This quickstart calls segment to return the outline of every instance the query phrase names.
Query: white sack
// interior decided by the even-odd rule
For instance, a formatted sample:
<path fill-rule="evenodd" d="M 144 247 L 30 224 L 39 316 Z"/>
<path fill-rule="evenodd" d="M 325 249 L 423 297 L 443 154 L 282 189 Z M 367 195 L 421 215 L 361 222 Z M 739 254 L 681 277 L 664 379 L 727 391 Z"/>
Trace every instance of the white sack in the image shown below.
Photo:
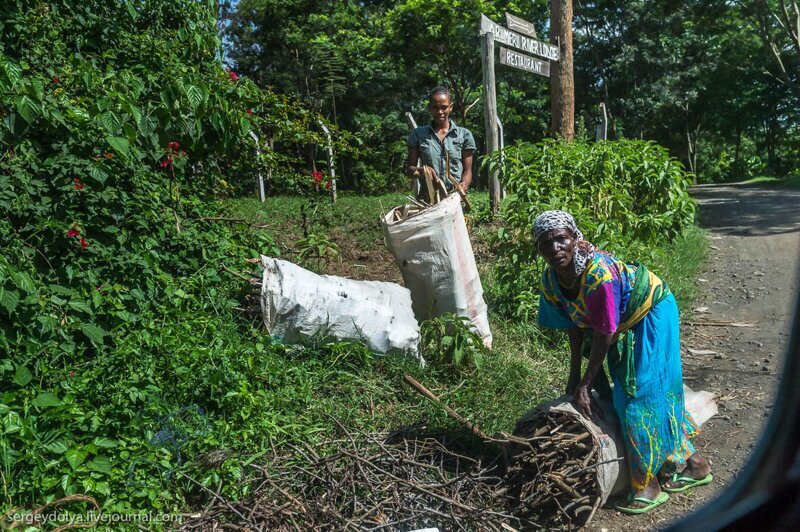
<path fill-rule="evenodd" d="M 713 393 L 706 391 L 694 391 L 684 384 L 683 386 L 685 407 L 692 417 L 698 427 L 702 426 L 705 422 L 718 413 L 717 403 Z"/>
<path fill-rule="evenodd" d="M 334 276 L 316 274 L 287 261 L 261 256 L 261 261 L 264 268 L 261 295 L 262 312 L 265 326 L 272 336 L 290 344 L 322 334 L 340 340 L 362 341 L 372 350 L 379 353 L 394 353 L 410 355 L 423 362 L 418 352 L 419 326 L 413 314 L 409 290 L 397 284 L 377 281 L 360 281 Z"/>
<path fill-rule="evenodd" d="M 491 347 L 492 340 L 482 288 L 458 194 L 453 194 L 417 215 L 395 222 L 394 208 L 382 218 L 387 247 L 393 255 L 401 271 L 405 286 L 411 291 L 414 313 L 419 321 L 423 321 L 450 312 L 469 318 L 476 332 L 482 336 L 487 347 Z"/>

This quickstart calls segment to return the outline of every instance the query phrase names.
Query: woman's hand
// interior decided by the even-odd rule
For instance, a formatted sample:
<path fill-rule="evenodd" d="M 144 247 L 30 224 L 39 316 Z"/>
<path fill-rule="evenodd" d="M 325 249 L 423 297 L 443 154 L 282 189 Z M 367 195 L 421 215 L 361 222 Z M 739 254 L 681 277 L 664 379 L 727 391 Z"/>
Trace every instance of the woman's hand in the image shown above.
<path fill-rule="evenodd" d="M 588 385 L 581 383 L 575 389 L 573 396 L 573 401 L 577 410 L 587 418 L 591 418 L 593 414 L 597 416 L 602 420 L 604 416 L 601 407 L 594 398 Z"/>

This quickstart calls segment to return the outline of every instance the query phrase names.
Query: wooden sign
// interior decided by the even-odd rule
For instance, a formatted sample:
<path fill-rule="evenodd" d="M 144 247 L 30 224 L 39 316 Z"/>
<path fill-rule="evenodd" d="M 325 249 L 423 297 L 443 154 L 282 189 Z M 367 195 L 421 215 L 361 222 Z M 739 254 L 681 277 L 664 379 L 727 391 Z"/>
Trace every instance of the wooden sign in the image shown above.
<path fill-rule="evenodd" d="M 542 42 L 515 32 L 497 24 L 483 14 L 481 14 L 481 21 L 480 34 L 493 33 L 495 41 L 543 58 L 552 61 L 558 61 L 560 57 L 559 50 L 557 46 Z"/>
<path fill-rule="evenodd" d="M 509 29 L 511 30 L 536 39 L 537 35 L 533 24 L 525 20 L 506 12 L 505 14 L 506 18 L 506 23 Z"/>
<path fill-rule="evenodd" d="M 546 77 L 550 77 L 550 63 L 517 52 L 501 46 L 499 47 L 500 59 L 500 63 L 502 64 L 538 74 Z"/>

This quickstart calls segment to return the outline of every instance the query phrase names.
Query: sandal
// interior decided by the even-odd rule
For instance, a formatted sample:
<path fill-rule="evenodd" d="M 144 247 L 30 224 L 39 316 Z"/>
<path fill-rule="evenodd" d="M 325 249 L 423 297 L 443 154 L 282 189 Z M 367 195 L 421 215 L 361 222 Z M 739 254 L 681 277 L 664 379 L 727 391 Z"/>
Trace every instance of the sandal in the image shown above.
<path fill-rule="evenodd" d="M 713 481 L 713 475 L 710 473 L 705 477 L 701 479 L 695 479 L 690 477 L 682 476 L 675 472 L 667 481 L 662 484 L 662 489 L 667 492 L 671 493 L 682 492 L 692 488 L 709 484 Z M 683 483 L 682 485 L 669 487 L 668 483 Z"/>
<path fill-rule="evenodd" d="M 625 502 L 626 503 L 616 505 L 615 509 L 621 512 L 629 514 L 643 514 L 663 504 L 669 500 L 669 495 L 663 491 L 653 500 L 643 497 L 634 497 L 630 496 Z M 631 504 L 629 503 L 636 502 L 644 503 L 646 505 L 641 507 L 625 506 L 622 504 Z"/>

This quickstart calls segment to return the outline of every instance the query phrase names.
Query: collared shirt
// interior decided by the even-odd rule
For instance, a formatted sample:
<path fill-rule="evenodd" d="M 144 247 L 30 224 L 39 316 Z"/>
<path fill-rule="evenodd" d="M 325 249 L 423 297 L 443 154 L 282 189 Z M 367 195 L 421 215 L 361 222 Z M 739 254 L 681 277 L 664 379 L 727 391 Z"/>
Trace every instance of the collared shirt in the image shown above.
<path fill-rule="evenodd" d="M 451 189 L 452 185 L 446 177 L 445 169 L 449 152 L 450 173 L 457 181 L 461 183 L 463 173 L 462 150 L 476 150 L 476 145 L 473 135 L 468 129 L 459 126 L 450 118 L 449 123 L 449 129 L 443 141 L 440 141 L 434 129 L 431 124 L 415 128 L 409 135 L 406 142 L 408 148 L 417 148 L 422 165 L 431 166 L 435 171 L 437 176 L 445 182 L 447 188 Z"/>

